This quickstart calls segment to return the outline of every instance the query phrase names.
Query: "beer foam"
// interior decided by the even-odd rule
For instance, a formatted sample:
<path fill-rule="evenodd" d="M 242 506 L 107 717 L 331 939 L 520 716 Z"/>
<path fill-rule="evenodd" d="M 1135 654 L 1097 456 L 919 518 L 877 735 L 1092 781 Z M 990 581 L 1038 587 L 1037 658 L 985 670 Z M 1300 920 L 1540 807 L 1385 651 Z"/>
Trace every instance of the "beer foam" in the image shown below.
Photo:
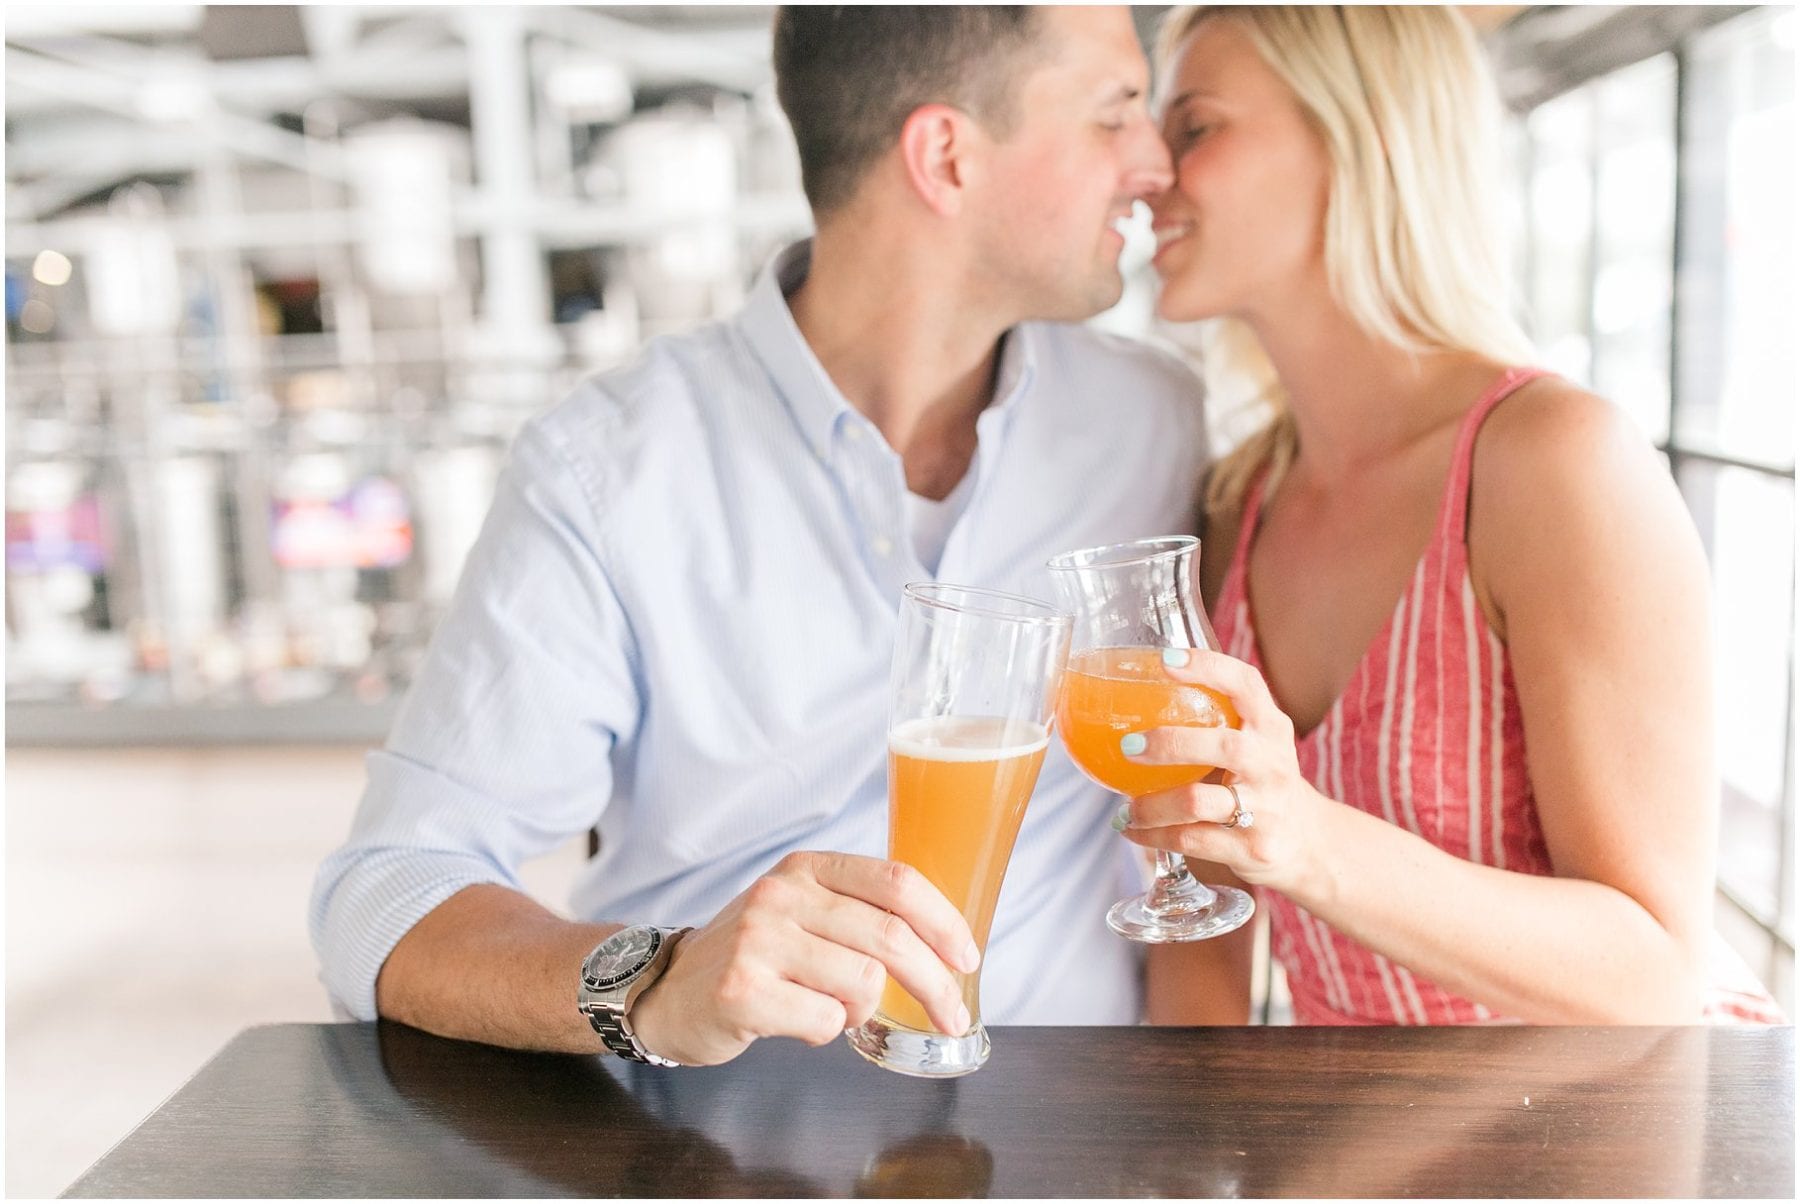
<path fill-rule="evenodd" d="M 1030 755 L 1045 749 L 1048 743 L 1048 728 L 1043 724 L 995 717 L 945 716 L 911 720 L 890 731 L 888 743 L 890 752 L 919 759 L 952 762 L 990 761 Z"/>

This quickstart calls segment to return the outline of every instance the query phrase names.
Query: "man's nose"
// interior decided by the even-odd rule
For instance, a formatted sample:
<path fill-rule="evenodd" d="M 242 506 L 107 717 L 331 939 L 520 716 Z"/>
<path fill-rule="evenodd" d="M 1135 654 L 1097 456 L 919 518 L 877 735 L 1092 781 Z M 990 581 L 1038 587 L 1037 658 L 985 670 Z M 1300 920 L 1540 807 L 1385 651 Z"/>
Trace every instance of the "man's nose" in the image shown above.
<path fill-rule="evenodd" d="M 1136 199 L 1146 199 L 1166 191 L 1172 185 L 1174 177 L 1172 161 L 1167 147 L 1155 125 L 1146 116 L 1133 123 L 1134 135 L 1127 153 L 1126 193 Z"/>

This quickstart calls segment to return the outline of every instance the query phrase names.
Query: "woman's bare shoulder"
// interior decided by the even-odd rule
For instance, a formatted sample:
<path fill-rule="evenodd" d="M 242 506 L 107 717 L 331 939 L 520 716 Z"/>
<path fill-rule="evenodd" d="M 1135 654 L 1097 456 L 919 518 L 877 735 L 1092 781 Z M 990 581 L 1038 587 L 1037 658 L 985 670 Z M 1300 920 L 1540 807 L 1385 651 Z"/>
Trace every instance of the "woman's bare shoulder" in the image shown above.
<path fill-rule="evenodd" d="M 1648 557 L 1697 540 L 1665 461 L 1628 413 L 1614 403 L 1559 378 L 1542 378 L 1525 386 L 1496 408 L 1485 424 L 1475 448 L 1469 520 L 1469 547 L 1478 586 L 1492 588 L 1498 601 L 1515 589 L 1529 589 L 1582 569 L 1600 574 L 1636 572 Z"/>
<path fill-rule="evenodd" d="M 1548 377 L 1529 382 L 1497 407 L 1485 423 L 1475 449 L 1474 486 L 1487 499 L 1498 503 L 1496 517 L 1512 514 L 1528 515 L 1566 503 L 1617 501 L 1621 495 L 1668 483 L 1665 464 L 1634 420 L 1618 405 L 1560 378 Z"/>
<path fill-rule="evenodd" d="M 1654 451 L 1642 430 L 1622 407 L 1561 377 L 1549 376 L 1528 382 L 1496 407 L 1484 424 L 1476 453 L 1528 471 L 1531 462 L 1612 449 L 1648 453 Z"/>

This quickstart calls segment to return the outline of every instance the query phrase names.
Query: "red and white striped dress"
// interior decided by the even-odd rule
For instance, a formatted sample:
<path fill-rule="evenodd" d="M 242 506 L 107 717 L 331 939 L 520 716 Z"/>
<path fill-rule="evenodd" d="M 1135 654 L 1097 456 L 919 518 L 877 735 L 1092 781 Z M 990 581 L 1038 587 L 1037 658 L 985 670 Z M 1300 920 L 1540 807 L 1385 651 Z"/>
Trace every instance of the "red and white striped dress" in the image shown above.
<path fill-rule="evenodd" d="M 1408 587 L 1323 721 L 1298 742 L 1299 768 L 1322 794 L 1402 827 L 1459 858 L 1518 872 L 1547 875 L 1553 873 L 1527 771 L 1523 724 L 1506 647 L 1484 619 L 1469 576 L 1465 528 L 1475 436 L 1494 406 L 1543 371 L 1517 368 L 1506 372 L 1471 408 L 1459 432 L 1434 534 L 1416 567 Z M 1421 1024 L 1506 1022 L 1509 1018 L 1446 990 L 1338 932 L 1277 892 L 1260 891 L 1270 915 L 1273 953 L 1285 970 L 1297 1022 L 1308 1024 Z M 1248 553 L 1259 521 L 1265 476 L 1247 494 L 1240 533 L 1213 618 L 1224 651 L 1261 669 L 1246 587 Z M 1747 969 L 1721 946 L 1706 1006 L 1708 1020 L 1781 1022 L 1781 1014 Z"/>

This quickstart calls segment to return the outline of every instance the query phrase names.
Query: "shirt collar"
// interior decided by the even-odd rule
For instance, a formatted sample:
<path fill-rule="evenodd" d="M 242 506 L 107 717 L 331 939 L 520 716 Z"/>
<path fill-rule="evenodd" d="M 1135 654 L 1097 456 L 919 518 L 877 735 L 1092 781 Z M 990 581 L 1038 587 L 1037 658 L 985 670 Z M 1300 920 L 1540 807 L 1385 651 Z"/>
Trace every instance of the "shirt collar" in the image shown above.
<path fill-rule="evenodd" d="M 758 276 L 739 315 L 738 324 L 749 345 L 772 378 L 779 398 L 788 407 L 808 442 L 821 458 L 829 457 L 833 429 L 843 415 L 854 411 L 833 383 L 798 329 L 785 298 L 803 282 L 810 267 L 811 239 L 789 245 L 775 255 Z"/>
<path fill-rule="evenodd" d="M 1037 332 L 1033 324 L 1021 323 L 1008 330 L 1002 339 L 999 364 L 995 380 L 993 399 L 984 413 L 1011 413 L 1019 400 L 1030 390 L 1037 373 Z"/>
<path fill-rule="evenodd" d="M 847 416 L 860 417 L 833 383 L 796 326 L 786 297 L 803 282 L 810 267 L 811 239 L 794 243 L 777 253 L 758 276 L 739 315 L 737 325 L 771 377 L 781 400 L 787 405 L 815 454 L 829 458 L 835 430 Z M 1036 341 L 1031 323 L 1016 325 L 1003 337 L 993 399 L 984 413 L 1011 412 L 1036 378 Z"/>

